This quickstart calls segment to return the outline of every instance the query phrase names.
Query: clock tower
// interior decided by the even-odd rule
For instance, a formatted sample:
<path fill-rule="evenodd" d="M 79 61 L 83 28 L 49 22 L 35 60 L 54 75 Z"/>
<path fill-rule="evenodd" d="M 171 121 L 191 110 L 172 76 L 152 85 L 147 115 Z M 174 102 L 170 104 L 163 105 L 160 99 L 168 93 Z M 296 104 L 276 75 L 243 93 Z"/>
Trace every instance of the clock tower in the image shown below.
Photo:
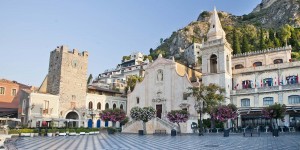
<path fill-rule="evenodd" d="M 81 113 L 85 107 L 87 80 L 88 53 L 87 51 L 80 53 L 75 48 L 73 51 L 69 51 L 67 47 L 63 45 L 64 46 L 58 46 L 55 50 L 51 51 L 50 58 L 48 74 L 47 79 L 47 93 L 57 95 L 59 95 L 59 114 L 61 118 L 74 119 L 80 119 Z M 73 118 L 67 118 L 68 113 L 72 112 Z M 77 118 L 75 113 L 77 113 Z"/>

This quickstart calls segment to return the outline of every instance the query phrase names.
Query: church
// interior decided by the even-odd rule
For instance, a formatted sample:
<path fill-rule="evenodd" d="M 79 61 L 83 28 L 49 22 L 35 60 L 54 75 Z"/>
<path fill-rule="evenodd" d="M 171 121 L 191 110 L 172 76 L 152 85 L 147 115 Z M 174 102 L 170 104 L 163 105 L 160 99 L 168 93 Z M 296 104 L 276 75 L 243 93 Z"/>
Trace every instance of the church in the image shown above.
<path fill-rule="evenodd" d="M 207 36 L 207 41 L 203 42 L 200 48 L 200 52 L 202 56 L 202 73 L 198 72 L 189 68 L 182 70 L 182 65 L 177 63 L 173 60 L 165 59 L 160 56 L 146 68 L 144 80 L 140 83 L 138 83 L 132 92 L 128 94 L 128 99 L 127 114 L 130 115 L 130 109 L 135 106 L 144 107 L 152 106 L 157 112 L 156 117 L 147 123 L 147 132 L 152 133 L 157 129 L 163 129 L 170 133 L 170 130 L 178 127 L 167 120 L 166 113 L 172 110 L 178 110 L 183 109 L 188 111 L 190 115 L 188 122 L 180 124 L 182 133 L 192 133 L 191 126 L 191 122 L 197 122 L 197 113 L 194 108 L 195 102 L 193 97 L 186 96 L 188 87 L 199 86 L 201 81 L 205 86 L 214 83 L 225 89 L 225 104 L 234 103 L 238 108 L 238 118 L 231 123 L 235 126 L 239 126 L 243 127 L 249 125 L 255 127 L 260 126 L 265 127 L 270 124 L 270 120 L 263 118 L 261 112 L 264 107 L 277 103 L 288 105 L 285 117 L 285 122 L 279 122 L 280 126 L 294 127 L 300 129 L 300 86 L 299 82 L 300 66 L 300 62 L 291 62 L 291 46 L 288 46 L 233 55 L 231 45 L 227 42 L 225 33 L 220 22 L 216 9 L 213 10 L 210 20 L 210 27 Z M 137 133 L 137 130 L 142 130 L 142 123 L 133 120 L 123 127 L 123 132 Z"/>

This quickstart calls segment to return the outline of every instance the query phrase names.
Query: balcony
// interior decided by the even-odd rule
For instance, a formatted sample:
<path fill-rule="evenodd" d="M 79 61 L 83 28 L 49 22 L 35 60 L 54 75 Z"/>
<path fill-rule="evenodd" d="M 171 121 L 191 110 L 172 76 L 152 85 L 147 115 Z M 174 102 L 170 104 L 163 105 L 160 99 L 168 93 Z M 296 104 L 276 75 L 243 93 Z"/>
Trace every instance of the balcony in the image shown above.
<path fill-rule="evenodd" d="M 299 83 L 297 84 L 290 84 L 277 86 L 273 86 L 257 88 L 241 89 L 235 90 L 231 90 L 231 95 L 242 94 L 247 94 L 260 93 L 269 92 L 286 91 L 298 89 L 300 90 L 300 85 Z"/>

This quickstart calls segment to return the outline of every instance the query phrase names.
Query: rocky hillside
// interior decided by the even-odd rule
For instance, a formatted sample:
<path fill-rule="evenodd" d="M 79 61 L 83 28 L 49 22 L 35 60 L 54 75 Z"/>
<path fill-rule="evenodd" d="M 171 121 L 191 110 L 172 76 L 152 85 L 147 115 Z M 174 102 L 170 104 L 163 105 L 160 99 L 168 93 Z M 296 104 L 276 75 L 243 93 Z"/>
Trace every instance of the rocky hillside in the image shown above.
<path fill-rule="evenodd" d="M 262 3 L 257 6 L 250 14 L 241 16 L 237 16 L 224 12 L 218 12 L 219 17 L 221 21 L 223 27 L 227 35 L 227 40 L 232 44 L 241 44 L 236 48 L 242 47 L 243 40 L 249 40 L 250 44 L 250 50 L 254 50 L 271 47 L 282 45 L 284 44 L 284 36 L 280 43 L 281 35 L 278 34 L 281 33 L 283 29 L 280 29 L 283 25 L 288 24 L 292 27 L 300 27 L 300 11 L 299 7 L 300 3 L 300 0 L 262 0 Z M 183 58 L 179 54 L 180 49 L 184 49 L 188 46 L 193 42 L 201 43 L 202 39 L 206 39 L 206 33 L 208 33 L 210 12 L 205 11 L 200 13 L 200 14 L 196 21 L 192 22 L 185 27 L 177 31 L 174 31 L 170 37 L 164 40 L 164 42 L 154 50 L 150 50 L 150 55 L 155 59 L 160 52 L 166 57 L 171 56 L 176 56 L 177 60 L 184 62 Z M 253 39 L 245 39 L 241 36 L 249 35 Z M 279 41 L 274 42 L 278 37 Z M 233 37 L 236 37 L 240 39 L 234 39 Z M 256 32 L 253 34 L 251 33 Z"/>

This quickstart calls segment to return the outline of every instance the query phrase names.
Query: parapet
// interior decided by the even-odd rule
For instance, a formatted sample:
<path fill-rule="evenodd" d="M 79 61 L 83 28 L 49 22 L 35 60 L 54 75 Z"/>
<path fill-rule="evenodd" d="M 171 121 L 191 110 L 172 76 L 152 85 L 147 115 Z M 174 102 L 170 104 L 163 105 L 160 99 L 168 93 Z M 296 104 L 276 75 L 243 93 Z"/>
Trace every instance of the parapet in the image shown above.
<path fill-rule="evenodd" d="M 71 51 L 70 52 L 68 46 L 64 45 L 60 45 L 62 46 L 57 46 L 57 48 L 53 51 L 51 52 L 55 52 L 55 51 L 59 53 L 67 53 L 76 55 L 86 57 L 88 57 L 88 51 L 84 51 L 80 53 L 78 49 L 75 48 Z"/>
<path fill-rule="evenodd" d="M 291 45 L 283 47 L 271 48 L 262 50 L 249 52 L 239 54 L 235 54 L 234 53 L 233 58 L 244 57 L 255 55 L 263 54 L 268 53 L 276 52 L 281 51 L 285 51 L 292 50 L 292 49 Z"/>

